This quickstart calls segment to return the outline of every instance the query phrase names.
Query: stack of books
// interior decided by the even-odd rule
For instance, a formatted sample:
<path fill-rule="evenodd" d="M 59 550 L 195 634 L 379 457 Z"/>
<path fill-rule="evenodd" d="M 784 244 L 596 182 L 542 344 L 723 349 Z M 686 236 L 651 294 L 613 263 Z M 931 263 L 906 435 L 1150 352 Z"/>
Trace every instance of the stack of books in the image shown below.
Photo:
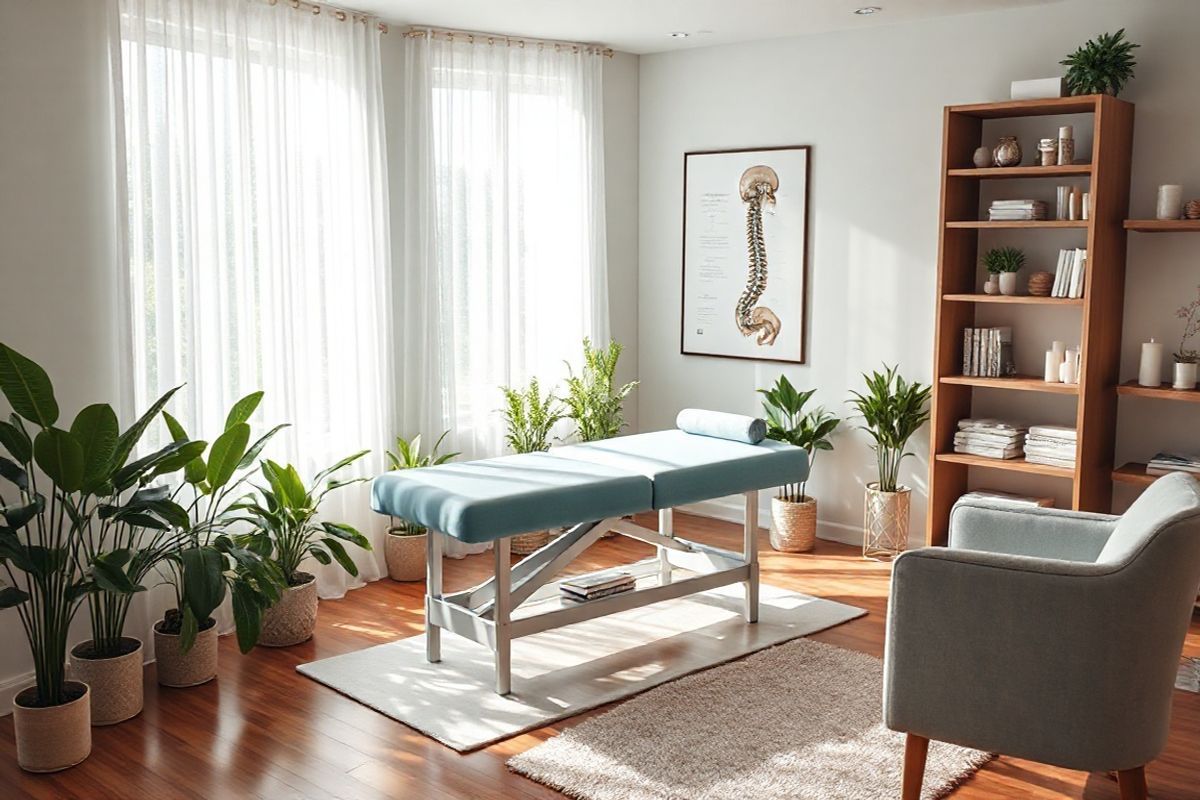
<path fill-rule="evenodd" d="M 1054 275 L 1054 281 L 1051 293 L 1051 297 L 1072 298 L 1082 298 L 1084 293 L 1084 279 L 1087 262 L 1087 250 L 1082 248 L 1060 250 L 1059 256 Z"/>
<path fill-rule="evenodd" d="M 954 437 L 954 452 L 996 459 L 1013 459 L 1021 456 L 1023 452 L 1022 446 L 1026 429 L 1016 423 L 994 419 L 963 419 L 958 422 L 958 430 Z"/>
<path fill-rule="evenodd" d="M 1025 458 L 1027 462 L 1074 469 L 1076 460 L 1077 436 L 1076 429 L 1052 425 L 1036 425 L 1030 427 L 1025 442 Z"/>
<path fill-rule="evenodd" d="M 1015 374 L 1016 370 L 1013 358 L 1011 327 L 998 327 L 994 328 L 965 328 L 963 336 L 963 375 L 970 377 L 1000 377 Z"/>
<path fill-rule="evenodd" d="M 560 591 L 565 598 L 577 601 L 587 601 L 632 590 L 635 585 L 635 579 L 630 573 L 616 570 L 607 571 L 565 579 L 559 582 Z"/>
<path fill-rule="evenodd" d="M 1047 220 L 1048 205 L 1044 201 L 1025 199 L 1017 200 L 994 200 L 989 209 L 989 221 L 1018 220 Z"/>
<path fill-rule="evenodd" d="M 1157 453 L 1147 465 L 1146 474 L 1161 475 L 1180 471 L 1195 474 L 1200 474 L 1200 455 L 1188 455 L 1173 453 Z"/>

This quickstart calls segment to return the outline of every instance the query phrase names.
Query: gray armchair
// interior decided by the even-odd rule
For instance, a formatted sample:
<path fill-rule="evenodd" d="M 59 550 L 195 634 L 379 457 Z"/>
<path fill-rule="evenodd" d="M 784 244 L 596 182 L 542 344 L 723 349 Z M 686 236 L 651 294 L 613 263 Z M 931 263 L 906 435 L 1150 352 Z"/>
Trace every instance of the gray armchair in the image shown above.
<path fill-rule="evenodd" d="M 1154 482 L 1122 517 L 961 501 L 951 512 L 949 548 L 928 547 L 903 554 L 894 562 L 885 657 L 884 714 L 888 728 L 907 733 L 903 798 L 919 798 L 928 741 L 939 740 L 1078 770 L 1118 772 L 1122 799 L 1145 798 L 1144 765 L 1162 752 L 1168 732 L 1172 689 L 1200 578 L 1200 483 L 1178 473 Z"/>

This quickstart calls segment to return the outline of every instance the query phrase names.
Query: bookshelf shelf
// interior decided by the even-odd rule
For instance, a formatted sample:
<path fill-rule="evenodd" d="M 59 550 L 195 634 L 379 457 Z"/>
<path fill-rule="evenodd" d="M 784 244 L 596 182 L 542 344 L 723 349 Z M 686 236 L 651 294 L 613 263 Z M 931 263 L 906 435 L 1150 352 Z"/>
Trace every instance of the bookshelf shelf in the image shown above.
<path fill-rule="evenodd" d="M 1173 220 L 1154 220 L 1125 220 L 1124 225 L 1126 230 L 1145 233 L 1190 232 L 1200 232 L 1200 220 L 1187 219 Z"/>
<path fill-rule="evenodd" d="M 1076 384 L 1048 383 L 1040 377 L 1032 376 L 984 377 L 955 375 L 949 375 L 938 378 L 940 383 L 950 385 L 960 385 L 985 388 L 1026 391 L 1033 391 L 1069 395 L 1078 395 L 1080 386 Z"/>
<path fill-rule="evenodd" d="M 986 468 L 1052 477 L 1070 480 L 1074 479 L 1074 470 L 1067 468 L 1028 462 L 1023 459 L 997 459 L 958 453 L 941 453 L 934 458 L 937 463 Z"/>
<path fill-rule="evenodd" d="M 1113 487 L 1113 451 L 1121 343 L 1133 111 L 1133 105 L 1109 96 L 1089 96 L 953 106 L 944 108 L 941 196 L 932 414 L 932 438 L 926 539 L 928 544 L 946 544 L 951 506 L 967 489 L 971 469 L 987 469 L 1069 480 L 1071 509 L 1110 512 Z M 1080 308 L 1081 381 L 1080 385 L 1046 384 L 1038 375 L 1003 378 L 963 377 L 963 329 L 975 327 L 977 311 L 990 306 L 994 311 L 1037 305 Z M 1075 424 L 1079 444 L 1075 469 L 999 460 L 953 453 L 953 440 L 959 420 L 971 416 L 977 389 L 1000 389 L 1075 397 Z M 981 232 L 1002 229 L 1018 231 L 1080 230 L 1089 257 L 1081 299 L 976 295 Z M 1090 113 L 1093 163 L 1058 167 L 970 168 L 973 153 L 984 141 L 984 120 Z M 987 179 L 1083 176 L 1090 178 L 1090 220 L 979 220 L 981 187 Z M 979 320 L 995 326 L 999 321 L 987 318 Z"/>
<path fill-rule="evenodd" d="M 1200 403 L 1200 389 L 1188 390 L 1179 390 L 1172 388 L 1170 384 L 1163 383 L 1158 387 L 1147 387 L 1139 385 L 1136 381 L 1129 381 L 1117 386 L 1117 393 L 1122 396 L 1130 396 L 1196 403 Z"/>
<path fill-rule="evenodd" d="M 1140 486 L 1147 486 L 1154 482 L 1159 476 L 1146 474 L 1146 463 L 1131 462 L 1123 465 L 1112 472 L 1112 480 L 1122 483 Z"/>

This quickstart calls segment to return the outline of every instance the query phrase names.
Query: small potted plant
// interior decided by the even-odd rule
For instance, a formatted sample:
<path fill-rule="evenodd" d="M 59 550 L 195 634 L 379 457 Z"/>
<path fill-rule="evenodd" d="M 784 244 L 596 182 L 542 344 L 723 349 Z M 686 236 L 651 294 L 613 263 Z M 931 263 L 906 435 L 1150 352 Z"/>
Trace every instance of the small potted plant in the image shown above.
<path fill-rule="evenodd" d="M 804 449 L 808 453 L 810 477 L 817 451 L 832 451 L 831 436 L 841 421 L 821 407 L 805 414 L 804 407 L 816 390 L 798 392 L 784 375 L 780 375 L 773 388 L 757 390 L 764 396 L 763 406 L 767 419 L 767 438 L 788 443 Z M 809 552 L 814 548 L 816 535 L 817 500 L 806 495 L 806 480 L 785 484 L 772 500 L 772 525 L 769 532 L 771 547 L 782 552 Z"/>
<path fill-rule="evenodd" d="M 577 439 L 582 442 L 596 441 L 617 436 L 625 424 L 623 414 L 623 401 L 639 383 L 634 381 L 615 388 L 615 374 L 618 361 L 624 346 L 613 340 L 605 349 L 595 348 L 587 337 L 583 341 L 584 366 L 578 376 L 572 371 L 566 381 L 566 393 L 563 399 L 567 417 L 575 423 Z"/>
<path fill-rule="evenodd" d="M 911 488 L 899 484 L 899 468 L 903 459 L 912 454 L 906 452 L 908 441 L 929 419 L 928 402 L 932 388 L 916 382 L 909 382 L 897 374 L 897 368 L 884 366 L 884 371 L 863 375 L 867 393 L 852 392 L 851 404 L 865 422 L 863 429 L 873 438 L 872 446 L 877 458 L 877 481 L 867 484 L 866 492 L 863 553 L 865 558 L 888 561 L 907 548 L 910 511 Z"/>
<path fill-rule="evenodd" d="M 1174 355 L 1174 373 L 1173 388 L 1181 390 L 1191 390 L 1196 388 L 1197 382 L 1198 362 L 1200 362 L 1200 353 L 1187 347 L 1188 342 L 1200 332 L 1200 297 L 1177 310 L 1176 316 L 1185 322 L 1178 351 Z"/>
<path fill-rule="evenodd" d="M 1115 34 L 1105 33 L 1081 46 L 1059 63 L 1069 68 L 1064 80 L 1071 95 L 1106 94 L 1116 96 L 1133 77 L 1136 64 L 1132 51 L 1140 46 L 1124 39 L 1125 30 L 1121 29 Z"/>
<path fill-rule="evenodd" d="M 385 555 L 389 576 L 394 581 L 419 581 L 425 579 L 428 529 L 404 519 L 394 520 L 395 524 L 388 529 L 385 543 Z M 421 438 L 419 434 L 408 440 L 398 436 L 396 440 L 396 452 L 388 451 L 385 454 L 391 470 L 415 469 L 444 464 L 456 457 L 458 452 L 439 455 L 440 446 L 450 431 L 444 431 L 428 454 L 421 454 Z"/>
<path fill-rule="evenodd" d="M 553 426 L 565 417 L 558 399 L 551 392 L 542 395 L 538 380 L 534 378 L 524 390 L 501 387 L 506 402 L 501 411 L 507 427 L 505 441 L 514 452 L 518 454 L 544 452 L 550 450 L 550 437 Z M 525 556 L 539 549 L 548 543 L 552 536 L 551 531 L 538 531 L 513 536 L 511 543 L 511 552 Z"/>
<path fill-rule="evenodd" d="M 307 487 L 293 465 L 283 466 L 268 459 L 261 463 L 261 473 L 267 483 L 231 507 L 226 523 L 247 522 L 253 529 L 236 537 L 238 545 L 274 564 L 283 578 L 284 588 L 279 597 L 263 613 L 258 644 L 273 647 L 291 646 L 308 640 L 314 634 L 319 601 L 315 576 L 299 569 L 308 557 L 327 565 L 335 561 L 352 576 L 358 576 L 358 568 L 346 550 L 343 542 L 371 551 L 370 542 L 352 526 L 342 523 L 316 520 L 320 505 L 328 494 L 349 485 L 362 482 L 368 478 L 335 479 L 335 474 L 371 452 L 361 451 L 345 458 L 316 474 Z"/>
<path fill-rule="evenodd" d="M 999 290 L 1002 295 L 1016 295 L 1018 291 L 1017 274 L 1025 262 L 1025 254 L 1020 249 L 1013 247 L 1002 247 L 989 249 L 983 257 L 983 263 L 989 275 L 998 280 Z"/>

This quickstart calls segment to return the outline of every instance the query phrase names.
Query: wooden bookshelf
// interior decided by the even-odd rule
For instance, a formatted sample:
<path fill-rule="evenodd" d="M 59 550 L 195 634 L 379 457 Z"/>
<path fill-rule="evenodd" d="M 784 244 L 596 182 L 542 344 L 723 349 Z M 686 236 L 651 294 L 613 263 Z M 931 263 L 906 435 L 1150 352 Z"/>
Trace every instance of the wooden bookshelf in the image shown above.
<path fill-rule="evenodd" d="M 1126 230 L 1145 233 L 1190 232 L 1200 232 L 1200 220 L 1187 219 L 1171 220 L 1163 220 L 1153 219 L 1151 220 L 1126 220 L 1124 226 Z"/>
<path fill-rule="evenodd" d="M 1118 395 L 1196 403 L 1200 403 L 1200 389 L 1186 390 L 1173 389 L 1170 384 L 1164 383 L 1157 387 L 1150 387 L 1142 386 L 1135 381 L 1129 381 L 1117 386 Z"/>
<path fill-rule="evenodd" d="M 945 107 L 944 117 L 934 368 L 929 498 L 926 537 L 929 544 L 946 544 L 951 505 L 967 490 L 970 469 L 1003 470 L 1070 481 L 1072 509 L 1109 512 L 1113 487 L 1113 450 L 1120 354 L 1133 113 L 1133 105 L 1109 96 L 1087 96 Z M 974 326 L 977 309 L 992 302 L 1079 309 L 1083 355 L 1079 385 L 1048 384 L 1033 376 L 998 379 L 962 377 L 962 329 Z M 970 416 L 974 391 L 1001 389 L 1074 395 L 1079 446 L 1076 469 L 1030 464 L 1022 460 L 1003 461 L 953 453 L 953 439 L 959 420 Z M 977 295 L 980 232 L 994 229 L 1035 230 L 1076 229 L 1085 234 L 1089 260 L 1083 299 L 1037 298 L 995 299 Z M 1092 164 L 1056 168 L 1026 167 L 973 169 L 972 154 L 982 144 L 984 119 L 1076 114 L 1092 114 Z M 979 221 L 981 181 L 999 178 L 1057 177 L 1090 175 L 1091 219 L 1076 221 Z"/>
<path fill-rule="evenodd" d="M 1016 305 L 1060 306 L 1083 306 L 1083 298 L 1066 298 L 1026 295 L 990 295 L 977 293 L 945 294 L 942 299 L 949 302 L 980 303 L 990 303 Z"/>
<path fill-rule="evenodd" d="M 1112 481 L 1144 487 L 1150 485 L 1160 476 L 1146 474 L 1147 464 L 1132 462 L 1123 465 L 1112 472 Z"/>

